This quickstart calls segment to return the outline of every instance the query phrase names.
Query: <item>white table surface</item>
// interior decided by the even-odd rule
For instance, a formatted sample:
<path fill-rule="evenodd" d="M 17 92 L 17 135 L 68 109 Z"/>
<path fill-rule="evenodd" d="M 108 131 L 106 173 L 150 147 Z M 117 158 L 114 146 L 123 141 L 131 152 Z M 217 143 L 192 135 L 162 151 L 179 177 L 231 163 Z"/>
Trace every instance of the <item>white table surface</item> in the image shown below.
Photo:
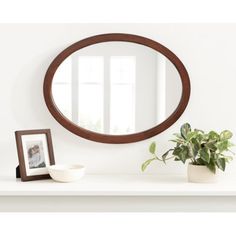
<path fill-rule="evenodd" d="M 25 182 L 21 182 L 18 178 L 17 180 L 12 176 L 4 175 L 0 177 L 0 196 L 236 196 L 236 179 L 222 179 L 217 183 L 206 184 L 192 183 L 187 182 L 186 176 L 181 176 L 175 175 L 171 176 L 167 175 L 86 175 L 79 181 L 71 183 L 59 183 L 52 180 L 44 180 Z"/>

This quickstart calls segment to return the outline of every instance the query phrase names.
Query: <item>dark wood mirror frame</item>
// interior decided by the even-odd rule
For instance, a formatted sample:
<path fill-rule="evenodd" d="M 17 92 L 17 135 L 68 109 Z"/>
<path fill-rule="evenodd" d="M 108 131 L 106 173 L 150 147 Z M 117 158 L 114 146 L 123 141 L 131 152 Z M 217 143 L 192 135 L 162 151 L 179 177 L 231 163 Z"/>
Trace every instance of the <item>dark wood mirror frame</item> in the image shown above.
<path fill-rule="evenodd" d="M 186 68 L 177 56 L 167 48 L 159 43 L 150 39 L 140 36 L 128 34 L 118 33 L 113 33 L 109 34 L 103 34 L 90 37 L 77 42 L 68 47 L 64 50 L 53 60 L 48 69 L 45 76 L 43 89 L 44 93 L 44 98 L 47 106 L 50 112 L 57 121 L 68 130 L 77 135 L 90 140 L 98 142 L 107 143 L 128 143 L 135 142 L 147 139 L 156 135 L 162 132 L 168 128 L 177 121 L 184 111 L 188 103 L 190 95 L 190 82 L 188 74 Z M 182 95 L 179 103 L 177 107 L 173 113 L 164 121 L 158 125 L 142 132 L 132 134 L 124 135 L 112 135 L 102 134 L 90 131 L 76 125 L 63 115 L 57 107 L 54 101 L 52 93 L 52 83 L 54 75 L 57 69 L 64 60 L 69 56 L 76 51 L 88 46 L 91 45 L 103 42 L 109 42 L 111 41 L 119 41 L 130 42 L 140 44 L 151 48 L 159 52 L 165 56 L 173 63 L 177 70 L 180 76 L 182 84 Z"/>

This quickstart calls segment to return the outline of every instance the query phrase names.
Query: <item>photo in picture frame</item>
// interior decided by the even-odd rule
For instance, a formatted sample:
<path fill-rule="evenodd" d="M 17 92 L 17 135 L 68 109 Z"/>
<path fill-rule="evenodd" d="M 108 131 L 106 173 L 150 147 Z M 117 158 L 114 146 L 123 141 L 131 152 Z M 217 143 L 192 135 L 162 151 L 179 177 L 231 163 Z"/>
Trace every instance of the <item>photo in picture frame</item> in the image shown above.
<path fill-rule="evenodd" d="M 50 129 L 41 129 L 39 130 L 27 130 L 15 131 L 15 135 L 18 155 L 19 163 L 20 176 L 22 181 L 27 181 L 45 179 L 51 178 L 48 173 L 47 167 L 55 164 L 51 134 Z"/>

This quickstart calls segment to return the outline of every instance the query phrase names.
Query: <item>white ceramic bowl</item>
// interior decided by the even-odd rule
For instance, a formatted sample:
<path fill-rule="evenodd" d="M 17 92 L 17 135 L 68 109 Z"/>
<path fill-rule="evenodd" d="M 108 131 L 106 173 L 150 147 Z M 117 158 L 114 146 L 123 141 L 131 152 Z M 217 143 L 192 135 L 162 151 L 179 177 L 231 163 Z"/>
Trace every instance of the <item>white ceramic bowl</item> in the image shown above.
<path fill-rule="evenodd" d="M 75 164 L 76 165 L 52 165 L 48 167 L 48 170 L 50 175 L 53 180 L 60 182 L 73 182 L 78 180 L 84 176 L 85 172 L 85 168 L 84 166 Z"/>

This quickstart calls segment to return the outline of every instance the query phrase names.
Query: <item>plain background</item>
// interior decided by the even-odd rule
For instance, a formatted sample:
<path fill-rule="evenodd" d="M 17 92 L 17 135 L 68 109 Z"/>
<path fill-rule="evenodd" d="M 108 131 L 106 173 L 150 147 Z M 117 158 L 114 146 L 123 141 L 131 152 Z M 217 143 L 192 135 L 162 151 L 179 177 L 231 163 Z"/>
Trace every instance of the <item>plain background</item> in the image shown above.
<path fill-rule="evenodd" d="M 178 23 L 189 22 L 195 23 L 218 22 L 236 22 L 235 7 L 235 0 L 229 0 L 219 1 L 213 0 L 201 0 L 197 1 L 181 0 L 177 1 L 171 0 L 162 1 L 154 0 L 136 1 L 128 0 L 110 1 L 112 0 L 90 1 L 71 0 L 63 1 L 34 1 L 26 0 L 18 1 L 14 0 L 0 1 L 0 10 L 1 22 L 23 23 L 28 22 L 42 22 L 46 23 L 51 22 L 93 22 L 104 22 L 108 23 L 121 22 L 125 23 L 130 22 L 145 22 L 149 23 L 158 22 Z M 189 235 L 189 232 L 194 235 L 204 234 L 215 235 L 221 235 L 225 233 L 228 235 L 235 235 L 235 214 L 224 213 L 216 214 L 190 214 L 192 213 L 177 215 L 174 213 L 162 214 L 143 214 L 141 219 L 137 222 L 137 216 L 131 215 L 124 217 L 125 213 L 115 219 L 107 215 L 107 217 L 102 214 L 86 217 L 82 214 L 82 222 L 78 215 L 58 214 L 53 216 L 45 214 L 39 215 L 36 217 L 32 214 L 1 214 L 1 233 L 4 235 L 29 235 L 36 234 L 34 223 L 37 218 L 46 222 L 42 228 L 37 230 L 37 235 L 50 234 L 65 235 L 65 233 L 70 233 L 88 235 L 110 235 L 124 228 L 123 235 L 127 235 L 131 234 L 140 235 L 146 234 L 151 235 L 150 233 L 168 235 Z M 230 116 L 234 114 L 234 101 L 230 99 L 229 104 L 231 111 Z M 1 159 L 3 154 L 6 160 L 9 156 L 9 153 L 1 152 Z M 1 140 L 9 138 L 4 131 Z M 14 157 L 12 156 L 8 166 L 12 167 Z M 12 145 L 13 140 L 3 142 L 7 145 Z M 196 119 L 203 115 L 201 112 Z M 215 53 L 213 57 L 217 57 L 217 53 Z M 2 101 L 5 95 L 0 97 Z M 108 224 L 107 218 L 111 219 Z M 1 82 L 6 80 L 1 78 Z M 32 230 L 28 230 L 30 225 Z M 4 114 L 4 108 L 1 114 Z M 95 227 L 98 223 L 99 227 Z M 139 229 L 143 226 L 143 230 Z"/>

